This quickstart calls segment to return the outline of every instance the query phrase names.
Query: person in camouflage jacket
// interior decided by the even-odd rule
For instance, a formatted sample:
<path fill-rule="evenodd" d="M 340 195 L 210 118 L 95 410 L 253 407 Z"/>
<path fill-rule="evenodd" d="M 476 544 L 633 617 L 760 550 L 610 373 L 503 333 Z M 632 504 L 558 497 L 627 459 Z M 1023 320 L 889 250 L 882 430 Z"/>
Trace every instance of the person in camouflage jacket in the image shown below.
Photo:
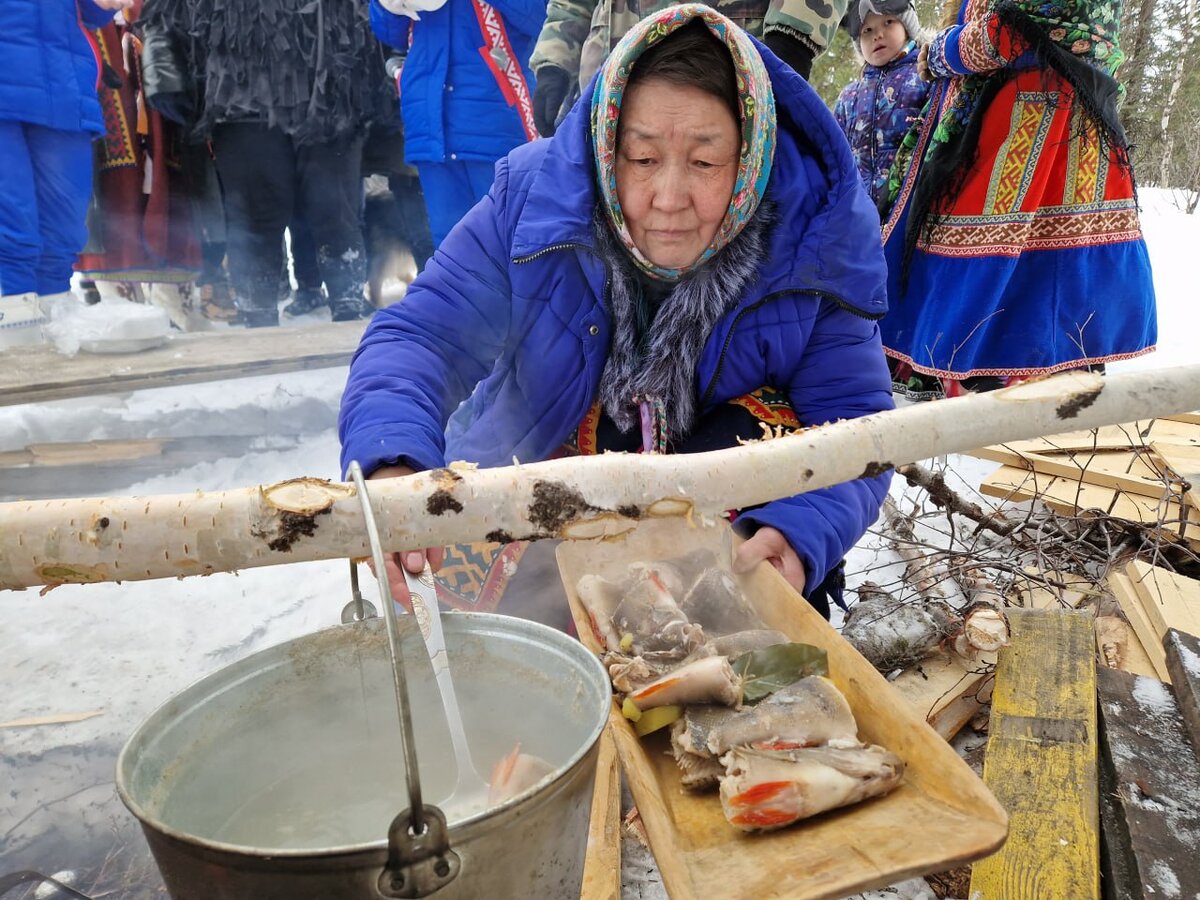
<path fill-rule="evenodd" d="M 534 118 L 542 136 L 552 136 L 565 103 L 574 93 L 574 87 L 584 90 L 604 59 L 624 34 L 645 17 L 673 5 L 671 0 L 548 0 L 546 19 L 529 63 L 537 78 L 534 100 Z M 828 49 L 847 7 L 847 0 L 710 0 L 711 6 L 767 45 L 780 58 L 807 80 L 814 57 Z"/>

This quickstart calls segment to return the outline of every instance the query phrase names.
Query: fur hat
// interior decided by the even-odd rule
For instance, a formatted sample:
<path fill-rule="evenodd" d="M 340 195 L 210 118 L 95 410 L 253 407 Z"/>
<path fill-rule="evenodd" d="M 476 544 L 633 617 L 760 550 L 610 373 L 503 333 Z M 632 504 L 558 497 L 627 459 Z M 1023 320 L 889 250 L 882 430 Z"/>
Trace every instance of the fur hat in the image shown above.
<path fill-rule="evenodd" d="M 864 19 L 871 13 L 894 17 L 902 24 L 910 40 L 920 43 L 922 39 L 922 30 L 911 0 L 850 0 L 848 10 L 843 23 L 856 45 L 859 39 Z"/>

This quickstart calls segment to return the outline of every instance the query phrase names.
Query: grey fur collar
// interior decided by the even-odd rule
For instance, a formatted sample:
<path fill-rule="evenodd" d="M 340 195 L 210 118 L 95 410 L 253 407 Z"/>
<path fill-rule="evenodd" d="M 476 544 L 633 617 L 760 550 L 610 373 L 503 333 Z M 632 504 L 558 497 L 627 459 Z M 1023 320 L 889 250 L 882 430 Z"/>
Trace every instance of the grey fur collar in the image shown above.
<path fill-rule="evenodd" d="M 719 319 L 739 305 L 765 257 L 773 207 L 765 201 L 736 238 L 707 264 L 682 278 L 663 301 L 652 323 L 643 356 L 639 358 L 635 318 L 640 289 L 637 272 L 627 253 L 612 234 L 603 212 L 598 210 L 593 225 L 599 252 L 609 265 L 610 279 L 608 300 L 613 336 L 610 352 L 600 381 L 600 398 L 604 410 L 623 433 L 629 431 L 639 421 L 638 408 L 632 398 L 649 395 L 663 400 L 669 440 L 678 441 L 689 434 L 694 424 L 698 406 L 697 365 L 704 345 Z"/>

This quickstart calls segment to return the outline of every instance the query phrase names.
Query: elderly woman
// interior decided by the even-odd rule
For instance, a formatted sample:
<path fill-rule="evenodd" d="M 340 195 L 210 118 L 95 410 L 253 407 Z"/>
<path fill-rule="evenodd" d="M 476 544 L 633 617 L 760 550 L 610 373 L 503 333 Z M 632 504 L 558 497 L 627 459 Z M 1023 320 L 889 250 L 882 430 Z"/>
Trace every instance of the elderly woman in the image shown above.
<path fill-rule="evenodd" d="M 356 458 L 373 477 L 407 474 L 463 458 L 487 466 L 608 450 L 692 451 L 734 445 L 737 435 L 762 436 L 757 423 L 814 425 L 892 408 L 889 380 L 876 322 L 885 312 L 883 263 L 876 214 L 860 184 L 853 160 L 831 114 L 804 81 L 724 17 L 705 6 L 690 3 L 653 14 L 625 36 L 553 138 L 519 147 L 498 163 L 491 192 L 454 228 L 402 302 L 375 315 L 354 360 L 340 413 L 344 465 Z M 884 475 L 780 500 L 741 513 L 737 522 L 753 536 L 740 548 L 739 569 L 767 558 L 819 608 L 844 555 L 875 518 L 890 477 Z M 404 567 L 419 572 L 424 555 L 407 552 Z M 394 593 L 407 597 L 398 571 L 391 571 Z M 446 422 L 471 391 L 448 432 Z"/>

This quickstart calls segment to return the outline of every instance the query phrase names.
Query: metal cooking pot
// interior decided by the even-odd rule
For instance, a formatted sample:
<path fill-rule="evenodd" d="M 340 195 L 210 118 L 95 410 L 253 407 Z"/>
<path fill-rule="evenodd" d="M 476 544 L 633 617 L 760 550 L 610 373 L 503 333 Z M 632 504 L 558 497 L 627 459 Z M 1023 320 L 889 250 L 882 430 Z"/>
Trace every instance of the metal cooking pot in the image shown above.
<path fill-rule="evenodd" d="M 262 651 L 202 679 L 155 711 L 130 738 L 118 760 L 117 785 L 121 799 L 140 821 L 173 900 L 368 900 L 413 895 L 411 884 L 389 877 L 396 850 L 393 820 L 409 805 L 385 620 L 371 619 L 339 626 Z M 598 742 L 612 702 L 608 678 L 599 660 L 569 636 L 532 622 L 494 615 L 457 613 L 444 617 L 445 637 L 473 757 L 485 770 L 518 745 L 555 766 L 542 781 L 500 806 L 482 811 L 446 810 L 449 843 L 462 868 L 433 895 L 438 899 L 578 897 L 581 881 Z M 455 769 L 448 728 L 418 629 L 401 632 L 421 786 L 427 802 L 439 803 L 453 791 Z"/>

